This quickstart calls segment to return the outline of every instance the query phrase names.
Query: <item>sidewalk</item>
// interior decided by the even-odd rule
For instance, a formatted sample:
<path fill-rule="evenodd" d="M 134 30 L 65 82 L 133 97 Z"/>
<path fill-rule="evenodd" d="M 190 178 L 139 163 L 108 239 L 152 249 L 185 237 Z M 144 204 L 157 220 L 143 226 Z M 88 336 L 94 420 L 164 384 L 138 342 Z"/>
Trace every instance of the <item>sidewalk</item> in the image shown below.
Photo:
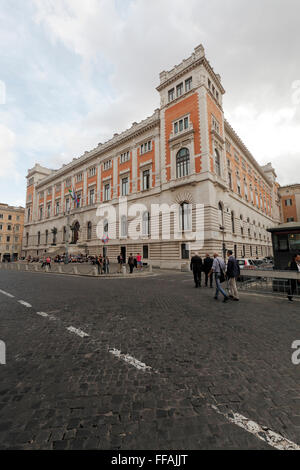
<path fill-rule="evenodd" d="M 126 273 L 119 273 L 118 270 L 119 267 L 117 263 L 110 264 L 109 270 L 109 274 L 98 274 L 98 267 L 88 263 L 71 263 L 67 264 L 61 263 L 51 263 L 51 268 L 46 267 L 42 268 L 39 262 L 30 263 L 26 262 L 14 262 L 10 263 L 0 263 L 0 270 L 9 270 L 27 272 L 35 272 L 49 274 L 57 274 L 95 277 L 102 278 L 127 278 L 148 277 L 155 276 L 152 271 L 152 266 L 143 267 L 142 271 L 140 273 L 136 268 L 132 274 L 130 274 L 128 266 L 126 264 Z"/>

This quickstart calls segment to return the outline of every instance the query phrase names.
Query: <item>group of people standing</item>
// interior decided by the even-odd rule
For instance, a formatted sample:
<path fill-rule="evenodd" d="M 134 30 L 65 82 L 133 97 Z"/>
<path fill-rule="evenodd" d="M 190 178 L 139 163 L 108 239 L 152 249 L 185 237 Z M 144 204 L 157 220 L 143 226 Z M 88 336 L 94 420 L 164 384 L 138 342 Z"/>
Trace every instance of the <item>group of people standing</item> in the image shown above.
<path fill-rule="evenodd" d="M 193 257 L 192 256 L 190 267 L 193 272 L 195 284 L 196 288 L 201 287 L 201 283 L 202 271 L 205 276 L 205 287 L 208 287 L 208 281 L 211 289 L 213 286 L 213 277 L 215 280 L 216 289 L 214 297 L 217 301 L 220 293 L 224 296 L 223 302 L 227 302 L 230 298 L 235 301 L 239 301 L 239 296 L 237 288 L 236 281 L 240 274 L 240 268 L 238 262 L 234 256 L 232 251 L 230 249 L 227 253 L 228 257 L 227 267 L 223 258 L 216 253 L 214 255 L 212 259 L 208 253 L 203 261 L 197 252 Z M 229 294 L 223 289 L 222 284 L 227 278 L 228 284 Z"/>
<path fill-rule="evenodd" d="M 142 257 L 140 253 L 138 253 L 135 257 L 131 252 L 128 258 L 128 263 L 130 271 L 130 274 L 132 274 L 135 267 L 139 272 L 142 268 Z M 122 266 L 126 264 L 126 261 L 122 253 L 120 253 L 117 258 L 119 268 L 118 271 L 120 274 L 122 270 Z"/>
<path fill-rule="evenodd" d="M 109 264 L 110 264 L 108 256 L 103 256 L 100 254 L 97 258 L 96 256 L 96 260 L 95 264 L 97 265 L 98 270 L 98 274 L 109 274 Z"/>

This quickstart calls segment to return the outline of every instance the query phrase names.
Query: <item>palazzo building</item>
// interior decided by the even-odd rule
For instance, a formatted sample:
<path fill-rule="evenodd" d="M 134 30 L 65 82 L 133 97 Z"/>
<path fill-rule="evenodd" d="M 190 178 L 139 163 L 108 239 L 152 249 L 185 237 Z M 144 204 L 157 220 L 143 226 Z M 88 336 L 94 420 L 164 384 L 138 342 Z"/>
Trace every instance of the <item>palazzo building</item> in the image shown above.
<path fill-rule="evenodd" d="M 196 229 L 197 205 L 203 204 L 204 239 L 199 249 L 200 254 L 218 252 L 222 254 L 227 249 L 232 249 L 238 257 L 263 257 L 272 254 L 271 235 L 266 230 L 280 222 L 280 203 L 275 171 L 270 163 L 261 167 L 224 117 L 223 102 L 224 89 L 219 74 L 215 73 L 205 55 L 204 49 L 201 45 L 195 48 L 191 56 L 169 71 L 161 71 L 157 90 L 160 95 L 160 107 L 149 117 L 103 143 L 57 170 L 50 170 L 37 164 L 28 171 L 27 180 L 26 212 L 23 242 L 24 255 L 41 256 L 46 253 L 56 254 L 65 252 L 66 242 L 70 243 L 69 252 L 93 255 L 105 252 L 113 262 L 121 250 L 124 255 L 141 253 L 145 262 L 151 261 L 154 266 L 180 268 L 187 264 L 195 249 L 189 234 Z M 151 209 L 154 204 L 171 206 L 177 204 L 179 208 L 180 229 L 184 238 L 175 238 L 175 229 L 171 228 L 171 235 L 168 240 L 163 234 L 165 222 L 161 213 L 154 216 Z M 110 239 L 105 245 L 96 229 L 100 219 L 98 209 L 109 203 L 118 210 L 120 200 L 123 196 L 127 198 L 128 215 L 118 216 L 116 222 L 102 221 Z M 134 239 L 127 234 L 134 216 L 129 209 L 135 204 L 143 204 L 139 236 Z M 70 191 L 76 193 L 77 203 L 73 201 Z M 154 229 L 160 234 L 157 238 L 152 235 Z M 109 236 L 113 225 L 115 236 Z M 171 214 L 171 227 L 175 214 Z"/>
<path fill-rule="evenodd" d="M 283 223 L 294 222 L 300 222 L 300 183 L 291 185 L 280 187 L 279 191 L 281 199 L 282 221 Z"/>
<path fill-rule="evenodd" d="M 16 260 L 21 256 L 22 242 L 23 231 L 24 223 L 24 208 L 11 206 L 7 204 L 0 204 L 0 262 L 7 261 L 12 261 Z"/>

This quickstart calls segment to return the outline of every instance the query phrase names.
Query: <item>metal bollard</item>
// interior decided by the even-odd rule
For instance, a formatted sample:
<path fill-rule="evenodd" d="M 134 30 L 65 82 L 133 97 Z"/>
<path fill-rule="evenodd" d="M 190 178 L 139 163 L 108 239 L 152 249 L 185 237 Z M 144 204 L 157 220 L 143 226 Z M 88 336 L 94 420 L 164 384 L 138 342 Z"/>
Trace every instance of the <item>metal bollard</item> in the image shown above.
<path fill-rule="evenodd" d="M 49 272 L 49 267 L 47 264 L 45 267 L 45 272 L 49 273 L 47 272 Z"/>
<path fill-rule="evenodd" d="M 153 271 L 152 263 L 149 263 L 149 272 L 152 273 Z"/>
<path fill-rule="evenodd" d="M 58 267 L 58 272 L 61 273 L 62 273 L 62 267 L 60 264 Z"/>
<path fill-rule="evenodd" d="M 78 274 L 78 267 L 76 266 L 73 267 L 73 272 L 74 274 Z"/>
<path fill-rule="evenodd" d="M 26 263 L 25 267 L 25 271 L 28 271 L 28 265 Z"/>
<path fill-rule="evenodd" d="M 122 265 L 122 274 L 125 276 L 127 274 L 126 265 Z"/>
<path fill-rule="evenodd" d="M 93 267 L 93 275 L 96 276 L 98 275 L 98 271 L 97 267 Z"/>
<path fill-rule="evenodd" d="M 36 273 L 38 270 L 38 265 L 36 265 L 34 266 Z"/>

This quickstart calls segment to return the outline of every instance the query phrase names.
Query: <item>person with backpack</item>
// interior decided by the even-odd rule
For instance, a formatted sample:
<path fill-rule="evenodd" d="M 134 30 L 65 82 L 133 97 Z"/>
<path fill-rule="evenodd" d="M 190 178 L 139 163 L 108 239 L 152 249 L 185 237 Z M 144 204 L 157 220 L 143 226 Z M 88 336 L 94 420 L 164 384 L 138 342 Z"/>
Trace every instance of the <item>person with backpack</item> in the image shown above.
<path fill-rule="evenodd" d="M 216 300 L 218 300 L 219 291 L 223 296 L 224 298 L 223 301 L 224 303 L 228 301 L 229 297 L 224 290 L 221 285 L 226 279 L 225 275 L 226 267 L 224 260 L 216 253 L 215 252 L 213 263 L 209 276 L 213 274 L 215 275 L 216 291 L 214 298 Z"/>
<path fill-rule="evenodd" d="M 235 257 L 233 256 L 233 252 L 232 250 L 228 250 L 228 260 L 227 269 L 226 273 L 229 284 L 229 297 L 236 301 L 239 301 L 239 296 L 237 288 L 236 281 L 240 274 L 240 269 L 239 264 Z"/>

